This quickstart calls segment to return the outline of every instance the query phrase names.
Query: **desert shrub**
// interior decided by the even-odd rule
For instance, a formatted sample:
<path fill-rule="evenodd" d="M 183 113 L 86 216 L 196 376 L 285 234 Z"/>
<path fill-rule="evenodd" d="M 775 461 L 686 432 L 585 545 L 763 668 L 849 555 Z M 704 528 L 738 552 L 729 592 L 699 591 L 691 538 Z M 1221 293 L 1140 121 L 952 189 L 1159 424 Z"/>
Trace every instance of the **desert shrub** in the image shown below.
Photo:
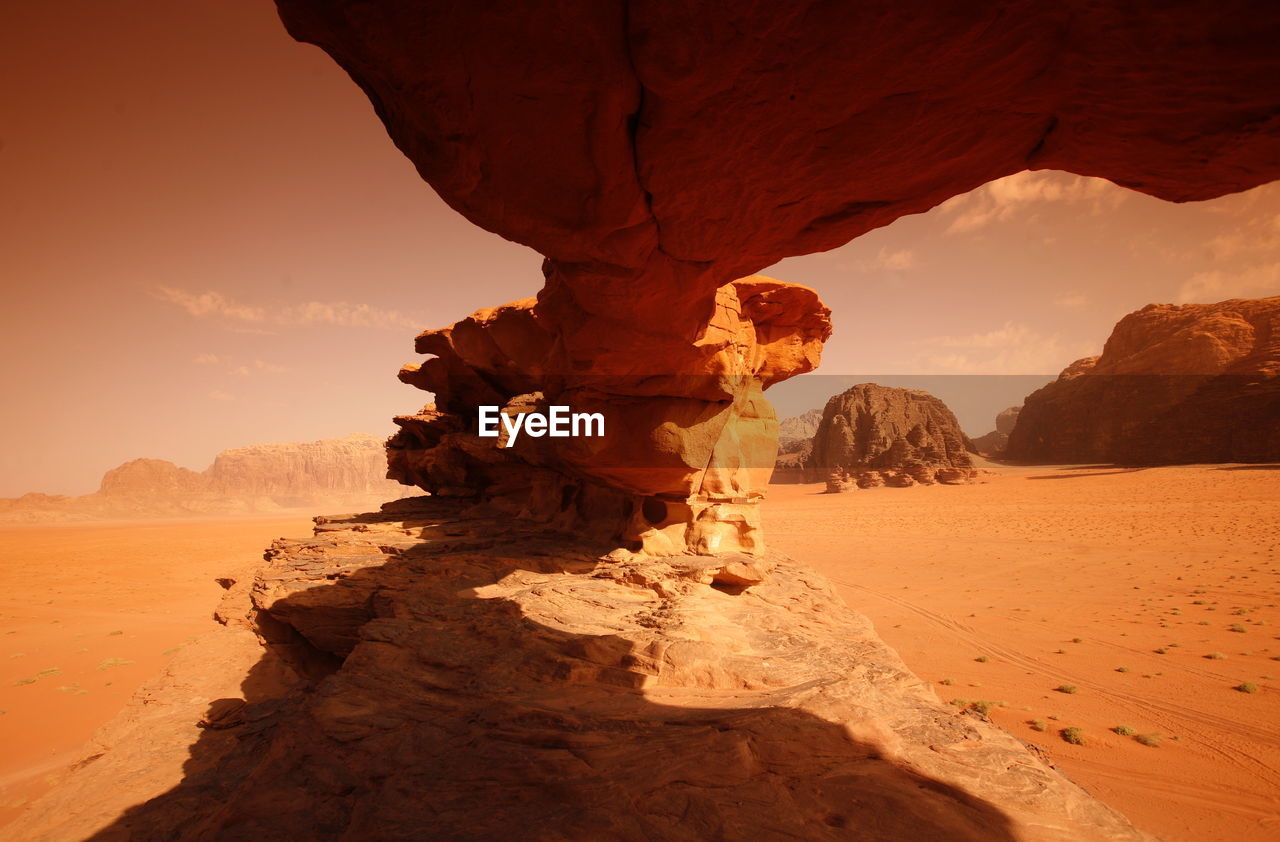
<path fill-rule="evenodd" d="M 1047 731 L 1047 723 L 1041 719 L 1035 719 L 1028 722 L 1033 731 L 1042 732 Z"/>
<path fill-rule="evenodd" d="M 1117 734 L 1123 736 L 1131 736 L 1136 734 L 1136 729 L 1126 725 L 1117 725 L 1112 730 Z"/>
<path fill-rule="evenodd" d="M 1083 642 L 1083 639 L 1079 637 L 1074 637 L 1071 642 L 1074 643 L 1078 644 Z"/>
<path fill-rule="evenodd" d="M 1146 734 L 1138 734 L 1134 736 L 1135 741 L 1145 746 L 1152 747 L 1158 747 L 1162 744 L 1163 738 L 1160 734 L 1154 733 L 1148 733 Z"/>
<path fill-rule="evenodd" d="M 1054 688 L 1055 691 L 1066 694 L 1074 694 L 1078 692 L 1078 688 L 1074 685 L 1064 684 Z"/>
<path fill-rule="evenodd" d="M 989 660 L 989 656 L 983 655 L 973 659 L 979 663 L 987 663 Z"/>
<path fill-rule="evenodd" d="M 954 680 L 950 678 L 946 678 L 939 682 L 940 685 L 949 686 L 954 684 Z"/>
<path fill-rule="evenodd" d="M 1233 632 L 1238 633 L 1245 633 L 1246 631 L 1245 627 L 1238 623 L 1236 623 L 1229 626 L 1228 629 Z"/>
<path fill-rule="evenodd" d="M 1169 650 L 1165 647 L 1161 647 L 1153 651 L 1157 654 L 1166 654 Z"/>
<path fill-rule="evenodd" d="M 1068 727 L 1060 730 L 1060 735 L 1063 740 L 1068 743 L 1081 746 L 1086 745 L 1086 741 L 1083 735 L 1083 729 L 1078 727 Z"/>
<path fill-rule="evenodd" d="M 1240 692 L 1250 694 L 1256 693 L 1258 689 L 1257 685 L 1251 682 L 1244 682 L 1232 688 Z"/>
<path fill-rule="evenodd" d="M 1119 667 L 1114 671 L 1121 673 L 1125 673 L 1129 672 L 1129 668 L 1127 667 L 1121 666 L 1123 667 Z"/>
<path fill-rule="evenodd" d="M 1226 654 L 1219 652 L 1213 652 L 1205 655 L 1204 658 L 1212 660 L 1222 660 L 1227 658 Z"/>

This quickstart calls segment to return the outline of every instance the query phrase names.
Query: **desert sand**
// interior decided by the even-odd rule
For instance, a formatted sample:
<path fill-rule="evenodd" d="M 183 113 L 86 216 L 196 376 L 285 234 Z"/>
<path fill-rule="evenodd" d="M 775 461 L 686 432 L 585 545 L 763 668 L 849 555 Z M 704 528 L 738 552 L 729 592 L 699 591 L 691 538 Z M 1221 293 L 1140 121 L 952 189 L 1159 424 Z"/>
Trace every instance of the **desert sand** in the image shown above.
<path fill-rule="evenodd" d="M 1065 774 L 1148 831 L 1168 840 L 1200 841 L 1280 838 L 1280 583 L 1280 465 L 1214 465 L 1127 470 L 1104 466 L 997 468 L 978 485 L 953 487 L 931 486 L 824 494 L 822 485 L 772 486 L 764 517 L 771 544 L 831 577 L 850 606 L 871 618 L 881 636 L 945 700 L 995 701 L 989 716 L 1012 733 L 1043 748 Z M 1057 733 L 1065 727 L 1082 727 L 1086 745 L 1069 745 Z M 1160 734 L 1158 748 L 1137 742 L 1138 735 Z M 1232 689 L 1246 682 L 1257 686 L 1254 694 Z M 1122 725 L 1136 730 L 1130 737 L 1109 730 Z"/>
<path fill-rule="evenodd" d="M 0 826 L 11 820 L 26 802 L 50 789 L 84 742 L 123 707 L 140 684 L 159 670 L 183 645 L 214 627 L 212 611 L 223 591 L 216 578 L 241 575 L 255 566 L 272 538 L 309 530 L 309 518 L 294 518 L 13 527 L 0 530 L 0 721 Z"/>

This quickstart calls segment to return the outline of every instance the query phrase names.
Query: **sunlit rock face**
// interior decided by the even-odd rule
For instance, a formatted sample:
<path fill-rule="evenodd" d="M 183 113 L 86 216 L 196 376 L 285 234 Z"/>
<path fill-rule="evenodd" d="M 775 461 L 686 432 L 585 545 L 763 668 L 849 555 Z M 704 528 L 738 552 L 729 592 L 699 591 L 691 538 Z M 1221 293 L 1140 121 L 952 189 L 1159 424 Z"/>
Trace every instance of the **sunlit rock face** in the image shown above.
<path fill-rule="evenodd" d="M 1115 327 L 1101 355 L 1074 362 L 1053 382 L 1029 396 L 1008 441 L 1005 455 L 1014 460 L 1044 463 L 1118 462 L 1137 465 L 1206 462 L 1269 462 L 1280 458 L 1280 296 L 1262 299 L 1236 299 L 1213 304 L 1149 305 L 1124 317 Z"/>
<path fill-rule="evenodd" d="M 577 532 L 589 531 L 650 553 L 762 551 L 758 508 L 777 453 L 777 419 L 762 391 L 778 381 L 815 369 L 830 331 L 829 312 L 809 288 L 754 275 L 719 288 L 713 315 L 695 342 L 700 364 L 697 371 L 673 365 L 656 351 L 639 358 L 628 374 L 574 370 L 531 299 L 480 311 L 449 327 L 425 332 L 418 339 L 417 350 L 434 358 L 402 368 L 401 379 L 435 394 L 437 400 L 415 415 L 397 417 L 400 432 L 389 443 L 390 476 L 438 495 L 478 498 L 499 509 Z M 563 406 L 602 418 L 603 435 L 560 438 L 505 433 L 496 439 L 479 436 L 479 407 L 497 406 L 510 416 Z"/>
<path fill-rule="evenodd" d="M 530 315 L 546 333 L 567 392 L 595 377 L 609 395 L 642 395 L 655 375 L 702 378 L 716 373 L 720 342 L 708 341 L 726 303 L 721 287 L 788 256 L 824 250 L 997 178 L 1027 169 L 1055 169 L 1095 176 L 1174 202 L 1205 199 L 1255 186 L 1280 176 L 1280 14 L 1252 3 L 1188 0 L 1151 12 L 1138 3 L 1043 1 L 909 5 L 822 2 L 687 4 L 641 0 L 559 0 L 531 5 L 496 2 L 422 3 L 415 0 L 276 0 L 293 37 L 321 46 L 362 86 L 395 142 L 448 204 L 478 225 L 544 254 L 545 284 Z M 658 461 L 642 466 L 665 477 L 602 477 L 610 488 L 642 490 L 704 487 L 724 495 L 742 490 L 743 479 L 703 474 L 699 486 L 683 479 L 681 466 Z M 710 386 L 707 394 L 656 393 L 721 403 L 724 391 Z M 767 428 L 745 405 L 737 417 Z"/>

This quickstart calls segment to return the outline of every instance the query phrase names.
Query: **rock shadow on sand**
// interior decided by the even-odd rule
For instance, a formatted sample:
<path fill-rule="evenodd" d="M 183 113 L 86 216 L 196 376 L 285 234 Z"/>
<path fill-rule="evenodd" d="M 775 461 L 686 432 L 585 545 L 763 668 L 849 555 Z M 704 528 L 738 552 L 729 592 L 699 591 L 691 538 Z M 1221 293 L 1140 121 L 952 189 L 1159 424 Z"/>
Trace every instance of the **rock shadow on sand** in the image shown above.
<path fill-rule="evenodd" d="M 381 549 L 376 562 L 353 570 L 321 533 L 260 572 L 257 600 L 271 587 L 294 591 L 258 612 L 259 631 L 269 643 L 243 683 L 243 700 L 213 700 L 178 787 L 129 809 L 93 840 L 337 839 L 348 840 L 679 840 L 816 839 L 1012 841 L 1015 837 L 1009 817 L 990 802 L 896 762 L 843 726 L 781 703 L 804 687 L 747 687 L 753 680 L 716 661 L 714 644 L 655 632 L 647 645 L 630 634 L 635 627 L 679 628 L 681 604 L 642 587 L 624 587 L 592 551 L 492 522 L 462 522 L 445 506 L 404 523 L 414 541 L 370 541 Z M 630 610 L 615 634 L 577 633 L 572 628 L 608 626 L 617 607 L 604 594 L 621 593 Z M 292 693 L 281 695 L 281 671 L 298 676 Z M 679 679 L 670 687 L 659 677 L 671 664 Z M 536 602 L 546 623 L 527 616 Z M 354 517 L 343 528 L 368 528 Z M 663 704 L 649 698 L 662 685 Z"/>

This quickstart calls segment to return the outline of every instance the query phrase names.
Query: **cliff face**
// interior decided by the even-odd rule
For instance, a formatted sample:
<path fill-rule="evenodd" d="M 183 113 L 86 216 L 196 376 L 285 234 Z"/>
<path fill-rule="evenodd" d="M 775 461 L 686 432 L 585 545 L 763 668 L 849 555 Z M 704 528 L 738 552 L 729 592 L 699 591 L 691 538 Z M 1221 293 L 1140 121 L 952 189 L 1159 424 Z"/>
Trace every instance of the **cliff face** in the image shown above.
<path fill-rule="evenodd" d="M 588 370 L 565 373 L 562 347 L 547 330 L 530 299 L 480 311 L 453 325 L 419 335 L 416 349 L 433 358 L 404 366 L 400 379 L 435 394 L 435 402 L 416 414 L 396 417 L 400 431 L 388 443 L 390 476 L 438 495 L 470 497 L 489 507 L 581 534 L 593 534 L 654 554 L 760 552 L 764 549 L 758 509 L 776 456 L 778 422 L 763 391 L 773 384 L 815 368 L 830 330 L 829 311 L 811 289 L 754 275 L 723 286 L 698 341 L 699 366 L 682 369 L 683 359 L 665 359 L 657 347 L 637 357 L 628 375 Z M 507 415 L 547 411 L 554 404 L 601 416 L 600 435 L 565 438 L 522 436 L 479 437 L 477 407 L 497 406 Z"/>
<path fill-rule="evenodd" d="M 314 538 L 277 541 L 255 580 L 236 583 L 217 612 L 227 627 L 194 643 L 107 728 L 59 788 L 27 810 L 9 832 L 32 842 L 71 839 L 281 839 L 632 840 L 780 839 L 991 842 L 1136 842 L 1144 836 L 1053 770 L 1018 740 L 978 717 L 942 703 L 814 573 L 784 557 L 641 556 L 617 551 L 601 558 L 589 543 L 571 543 L 504 518 L 468 517 L 460 500 L 423 498 L 388 505 L 386 513 L 318 520 Z M 768 563 L 775 575 L 744 590 L 734 568 L 742 563 Z"/>
<path fill-rule="evenodd" d="M 198 473 L 161 459 L 135 459 L 105 473 L 97 493 L 76 497 L 30 494 L 11 500 L 0 500 L 0 519 L 27 522 L 214 514 L 241 514 L 297 507 L 326 506 L 364 508 L 403 496 L 403 487 L 387 478 L 384 439 L 362 433 L 344 438 L 300 443 L 273 443 L 221 451 L 210 468 Z"/>
<path fill-rule="evenodd" d="M 779 422 L 779 452 L 783 454 L 807 451 L 811 447 L 813 436 L 817 432 L 823 416 L 823 409 L 812 409 L 799 416 L 784 419 Z"/>
<path fill-rule="evenodd" d="M 995 419 L 995 429 L 991 432 L 972 440 L 975 452 L 984 456 L 999 456 L 1003 455 L 1009 436 L 1016 425 L 1022 406 L 1008 408 L 998 413 Z"/>
<path fill-rule="evenodd" d="M 812 449 L 800 462 L 802 481 L 827 481 L 829 491 L 845 491 L 882 485 L 904 486 L 932 482 L 955 483 L 966 482 L 976 474 L 956 417 L 940 399 L 922 391 L 861 384 L 829 399 L 812 442 Z M 790 472 L 780 474 L 778 480 L 787 481 Z"/>
<path fill-rule="evenodd" d="M 1150 305 L 1123 318 L 1116 326 L 1100 356 L 1075 362 L 1055 381 L 1029 396 L 1009 441 L 1005 455 L 1020 461 L 1050 463 L 1116 462 L 1138 464 L 1280 460 L 1280 296 L 1264 299 L 1223 301 L 1216 304 Z"/>

